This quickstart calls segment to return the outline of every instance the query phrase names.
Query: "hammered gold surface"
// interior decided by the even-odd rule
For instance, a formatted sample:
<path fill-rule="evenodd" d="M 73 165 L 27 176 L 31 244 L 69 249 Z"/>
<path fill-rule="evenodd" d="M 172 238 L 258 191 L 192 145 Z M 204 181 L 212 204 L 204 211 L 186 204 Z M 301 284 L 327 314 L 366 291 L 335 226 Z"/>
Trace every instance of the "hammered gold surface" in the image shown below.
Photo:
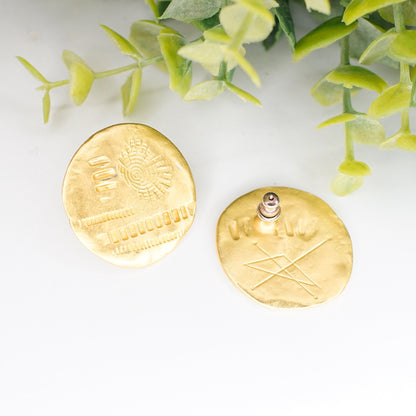
<path fill-rule="evenodd" d="M 89 249 L 103 259 L 116 265 L 127 267 L 143 267 L 157 261 L 174 249 L 193 223 L 196 199 L 194 182 L 188 165 L 178 149 L 165 137 L 157 131 L 147 126 L 138 124 L 119 124 L 99 131 L 87 140 L 75 154 L 67 170 L 63 185 L 63 201 L 71 226 L 79 240 Z"/>
<path fill-rule="evenodd" d="M 244 293 L 256 301 L 267 306 L 278 308 L 301 308 L 323 303 L 341 293 L 350 278 L 352 267 L 352 247 L 349 235 L 344 225 L 331 208 L 319 198 L 309 193 L 290 188 L 280 187 L 270 187 L 256 190 L 241 197 L 232 203 L 220 217 L 217 227 L 217 249 L 223 269 L 234 284 Z M 257 206 L 266 192 L 273 192 L 279 195 L 282 212 L 278 220 L 274 222 L 266 222 L 259 219 L 256 213 Z"/>

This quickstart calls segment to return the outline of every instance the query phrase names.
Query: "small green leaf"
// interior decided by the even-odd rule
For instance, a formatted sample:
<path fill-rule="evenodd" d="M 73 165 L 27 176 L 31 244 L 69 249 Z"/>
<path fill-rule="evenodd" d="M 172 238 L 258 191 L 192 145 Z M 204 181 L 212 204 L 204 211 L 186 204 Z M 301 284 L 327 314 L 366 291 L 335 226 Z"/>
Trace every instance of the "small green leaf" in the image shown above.
<path fill-rule="evenodd" d="M 397 35 L 390 45 L 389 50 L 390 57 L 398 61 L 403 61 L 408 63 L 412 65 L 416 64 L 416 30 L 405 30 Z"/>
<path fill-rule="evenodd" d="M 402 133 L 400 130 L 399 132 L 393 135 L 386 139 L 381 143 L 380 142 L 379 148 L 383 150 L 391 150 L 395 148 L 396 148 L 396 144 L 399 137 L 400 137 Z"/>
<path fill-rule="evenodd" d="M 397 138 L 396 145 L 396 146 L 402 150 L 404 150 L 410 152 L 416 152 L 416 135 L 414 135 L 409 132 L 404 132 Z"/>
<path fill-rule="evenodd" d="M 273 7 L 277 7 L 279 5 L 275 1 L 271 0 L 265 2 L 261 0 L 234 0 L 235 2 L 240 4 L 253 13 L 257 16 L 261 18 L 265 21 L 267 21 L 273 25 L 274 21 L 273 15 L 268 9 Z"/>
<path fill-rule="evenodd" d="M 282 28 L 278 21 L 277 20 L 272 30 L 266 39 L 263 40 L 262 43 L 266 51 L 270 50 L 279 40 L 280 39 L 283 32 Z"/>
<path fill-rule="evenodd" d="M 177 20 L 186 22 L 190 22 L 193 20 L 200 20 L 208 18 L 212 16 L 217 13 L 221 6 L 221 0 L 172 0 L 160 18 L 163 19 L 167 19 L 169 18 Z"/>
<path fill-rule="evenodd" d="M 343 97 L 343 93 L 344 89 L 342 85 L 330 83 L 326 78 L 328 74 L 327 74 L 316 83 L 312 88 L 310 92 L 313 97 L 323 106 L 328 106 L 342 102 Z M 353 87 L 351 90 L 351 95 L 354 95 L 361 89 Z"/>
<path fill-rule="evenodd" d="M 370 117 L 379 118 L 389 116 L 409 107 L 410 102 L 411 88 L 411 84 L 407 85 L 400 83 L 395 85 L 384 90 L 382 94 L 375 99 L 371 104 L 369 108 L 368 114 Z"/>
<path fill-rule="evenodd" d="M 279 24 L 286 36 L 289 44 L 293 52 L 296 41 L 295 34 L 295 29 L 294 24 L 291 13 L 288 0 L 279 0 L 279 7 L 276 7 L 274 10 L 279 22 Z"/>
<path fill-rule="evenodd" d="M 51 102 L 50 101 L 50 97 L 49 90 L 46 90 L 42 100 L 43 106 L 43 119 L 45 124 L 48 122 L 50 113 L 50 106 Z"/>
<path fill-rule="evenodd" d="M 232 4 L 234 5 L 227 6 L 222 9 L 220 13 L 220 21 L 226 32 L 231 38 L 235 37 L 244 23 L 247 15 L 249 13 L 244 5 L 238 4 Z M 242 41 L 244 43 L 259 42 L 267 38 L 274 26 L 274 19 L 272 13 L 266 9 L 265 10 L 272 19 L 265 19 L 264 16 L 256 14 L 252 16 L 251 21 L 245 29 L 244 35 Z"/>
<path fill-rule="evenodd" d="M 229 52 L 226 45 L 207 40 L 205 41 L 198 41 L 190 43 L 181 48 L 178 53 L 183 57 L 199 63 L 213 75 L 218 76 L 220 65 L 224 60 L 227 64 L 227 70 L 230 70 L 236 67 L 238 63 L 233 54 Z M 240 50 L 240 54 L 244 54 L 245 50 L 241 46 Z"/>
<path fill-rule="evenodd" d="M 359 59 L 360 64 L 369 65 L 384 58 L 387 55 L 390 44 L 395 38 L 397 35 L 397 33 L 393 31 L 390 31 L 373 40 L 364 51 Z"/>
<path fill-rule="evenodd" d="M 181 56 L 178 52 L 185 44 L 185 39 L 181 36 L 174 33 L 162 33 L 158 37 L 160 43 L 161 51 L 167 66 L 170 78 L 170 88 L 182 97 L 187 93 L 190 87 L 192 79 L 192 69 L 191 62 Z"/>
<path fill-rule="evenodd" d="M 345 196 L 355 191 L 361 187 L 364 181 L 363 177 L 346 175 L 339 173 L 334 179 L 331 184 L 331 189 L 336 195 L 341 196 Z"/>
<path fill-rule="evenodd" d="M 340 66 L 326 75 L 326 80 L 335 84 L 342 84 L 345 88 L 350 88 L 354 86 L 359 88 L 363 88 L 381 93 L 384 89 L 388 87 L 387 83 L 377 75 L 368 69 L 362 67 L 350 65 L 343 66 Z"/>
<path fill-rule="evenodd" d="M 340 173 L 350 176 L 356 176 L 360 177 L 367 176 L 371 174 L 371 170 L 368 165 L 363 162 L 358 161 L 354 160 L 344 160 L 346 161 L 342 162 L 338 169 Z"/>
<path fill-rule="evenodd" d="M 261 85 L 260 77 L 259 76 L 253 67 L 243 56 L 243 55 L 238 52 L 234 52 L 233 56 L 242 70 L 249 76 L 252 81 L 256 86 L 260 87 Z"/>
<path fill-rule="evenodd" d="M 74 53 L 70 51 L 66 50 L 63 53 L 63 59 L 69 71 L 70 79 L 70 95 L 76 105 L 80 105 L 84 102 L 88 95 L 95 78 L 94 73 L 82 59 Z"/>
<path fill-rule="evenodd" d="M 126 81 L 121 88 L 121 92 L 123 105 L 123 112 L 124 116 L 129 115 L 133 110 L 137 100 L 141 85 L 142 73 L 142 68 L 137 68 L 129 75 Z"/>
<path fill-rule="evenodd" d="M 335 17 L 323 23 L 314 29 L 297 42 L 295 46 L 295 51 L 293 59 L 296 62 L 308 55 L 314 50 L 325 47 L 346 36 L 352 32 L 357 25 L 357 23 L 347 26 L 341 21 L 341 17 Z"/>
<path fill-rule="evenodd" d="M 342 123 L 353 120 L 356 118 L 356 114 L 344 113 L 342 114 L 338 115 L 328 119 L 317 126 L 317 130 L 331 125 Z"/>
<path fill-rule="evenodd" d="M 329 0 L 305 0 L 305 3 L 308 10 L 315 10 L 323 14 L 328 15 L 331 13 L 331 5 Z"/>
<path fill-rule="evenodd" d="M 132 45 L 147 58 L 154 58 L 162 55 L 158 38 L 157 38 L 161 31 L 165 33 L 177 33 L 172 29 L 164 25 L 156 23 L 152 21 L 142 20 L 133 23 L 131 26 L 129 39 Z M 168 71 L 165 62 L 160 62 L 156 64 L 161 70 Z"/>
<path fill-rule="evenodd" d="M 402 11 L 404 20 L 404 24 L 408 26 L 416 26 L 416 0 L 407 0 L 402 3 Z M 392 5 L 378 10 L 381 17 L 385 20 L 389 22 L 394 23 L 393 9 Z"/>
<path fill-rule="evenodd" d="M 347 6 L 344 13 L 343 20 L 346 24 L 350 24 L 358 19 L 358 18 L 371 13 L 383 7 L 402 2 L 405 0 L 352 0 Z"/>
<path fill-rule="evenodd" d="M 220 25 L 219 16 L 219 12 L 217 12 L 217 13 L 209 18 L 201 20 L 195 20 L 190 23 L 200 31 L 203 32 L 210 29 Z"/>
<path fill-rule="evenodd" d="M 346 128 L 348 129 L 348 133 L 354 142 L 366 145 L 378 145 L 385 140 L 385 132 L 384 128 L 381 123 L 377 120 L 370 119 L 365 115 L 361 114 L 356 116 L 355 120 L 350 121 L 346 123 Z"/>
<path fill-rule="evenodd" d="M 252 95 L 229 82 L 226 83 L 228 89 L 235 94 L 244 101 L 248 101 L 256 105 L 261 107 L 262 106 L 260 101 Z"/>
<path fill-rule="evenodd" d="M 113 30 L 108 27 L 104 25 L 100 25 L 104 30 L 117 47 L 119 48 L 122 53 L 139 60 L 143 58 L 141 55 L 133 45 L 126 39 Z"/>
<path fill-rule="evenodd" d="M 44 76 L 32 65 L 25 59 L 23 57 L 17 56 L 17 58 L 22 65 L 36 78 L 43 83 L 47 83 L 48 82 Z"/>
<path fill-rule="evenodd" d="M 219 95 L 224 91 L 225 83 L 224 81 L 214 80 L 209 81 L 201 82 L 190 89 L 184 97 L 184 101 L 203 100 L 210 100 Z"/>

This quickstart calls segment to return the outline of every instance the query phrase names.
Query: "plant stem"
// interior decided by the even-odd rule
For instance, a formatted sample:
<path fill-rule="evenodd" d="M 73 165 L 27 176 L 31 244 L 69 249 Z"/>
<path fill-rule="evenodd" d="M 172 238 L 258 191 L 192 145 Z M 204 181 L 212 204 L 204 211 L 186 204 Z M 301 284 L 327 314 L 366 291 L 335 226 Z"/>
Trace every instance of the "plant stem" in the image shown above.
<path fill-rule="evenodd" d="M 345 140 L 346 160 L 354 160 L 354 152 L 353 141 L 349 130 L 348 123 L 345 123 Z M 341 65 L 350 65 L 349 52 L 349 37 L 347 36 L 341 40 Z M 354 113 L 355 111 L 352 106 L 351 97 L 351 92 L 349 88 L 343 87 L 343 113 Z"/>
<path fill-rule="evenodd" d="M 406 30 L 401 2 L 393 5 L 394 24 L 397 32 L 400 33 Z M 411 82 L 409 65 L 406 62 L 400 61 L 400 83 L 407 85 Z M 400 131 L 410 132 L 409 124 L 409 108 L 403 110 L 401 114 L 401 124 Z"/>
<path fill-rule="evenodd" d="M 253 18 L 253 13 L 249 12 L 247 12 L 237 32 L 233 38 L 231 43 L 230 43 L 229 47 L 231 50 L 238 51 L 238 50 L 243 42 L 244 38 L 244 37 Z"/>
<path fill-rule="evenodd" d="M 118 68 L 111 70 L 104 71 L 95 73 L 95 78 L 98 79 L 111 76 L 124 72 L 134 69 L 138 67 L 138 64 L 132 64 L 130 65 L 129 65 Z"/>

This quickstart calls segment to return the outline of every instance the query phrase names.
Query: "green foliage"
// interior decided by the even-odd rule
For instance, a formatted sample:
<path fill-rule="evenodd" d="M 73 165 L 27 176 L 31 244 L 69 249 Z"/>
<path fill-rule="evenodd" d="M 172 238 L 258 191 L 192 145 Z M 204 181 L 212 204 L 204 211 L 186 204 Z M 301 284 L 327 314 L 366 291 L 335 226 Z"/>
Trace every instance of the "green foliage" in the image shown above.
<path fill-rule="evenodd" d="M 71 51 L 65 50 L 63 53 L 63 59 L 69 71 L 70 83 L 70 95 L 76 105 L 80 105 L 84 102 L 88 95 L 94 81 L 95 77 L 93 72 L 85 62 L 77 55 Z"/>
<path fill-rule="evenodd" d="M 400 33 L 394 38 L 389 47 L 389 53 L 392 58 L 398 61 L 403 61 L 412 65 L 416 64 L 416 31 L 412 30 L 405 30 Z"/>
<path fill-rule="evenodd" d="M 294 56 L 293 58 L 295 62 L 298 61 L 306 56 L 316 49 L 323 48 L 341 39 L 351 33 L 357 25 L 357 23 L 353 23 L 352 25 L 348 26 L 342 22 L 342 18 L 340 17 L 335 17 L 323 23 L 314 29 L 297 42 L 295 46 Z"/>
<path fill-rule="evenodd" d="M 399 112 L 409 107 L 410 102 L 411 90 L 411 84 L 405 85 L 400 83 L 386 89 L 379 97 L 377 97 L 371 104 L 368 112 L 369 116 L 377 118 L 385 117 Z"/>
<path fill-rule="evenodd" d="M 338 167 L 339 172 L 330 185 L 336 195 L 344 196 L 360 188 L 371 171 L 368 165 L 355 159 L 355 144 L 376 146 L 382 149 L 398 149 L 416 152 L 416 136 L 410 130 L 409 107 L 416 107 L 416 65 L 416 40 L 416 0 L 305 0 L 304 7 L 319 19 L 316 26 L 296 43 L 295 33 L 296 25 L 291 12 L 291 0 L 168 0 L 146 0 L 156 20 L 137 20 L 131 26 L 128 39 L 106 26 L 101 26 L 121 53 L 132 58 L 132 64 L 101 72 L 94 72 L 86 62 L 73 52 L 64 51 L 63 58 L 69 74 L 68 80 L 50 81 L 23 57 L 16 57 L 23 66 L 40 84 L 39 89 L 43 91 L 43 117 L 45 124 L 49 119 L 51 104 L 51 90 L 69 84 L 69 93 L 75 104 L 80 105 L 85 101 L 94 82 L 99 79 L 127 72 L 127 77 L 121 87 L 121 97 L 124 115 L 131 114 L 139 97 L 147 68 L 154 65 L 166 71 L 169 77 L 169 86 L 186 101 L 211 100 L 228 90 L 242 100 L 260 106 L 259 100 L 237 85 L 242 72 L 258 87 L 262 83 L 254 65 L 245 56 L 247 44 L 262 43 L 267 51 L 277 43 L 284 34 L 293 53 L 293 61 L 299 61 L 314 51 L 339 42 L 341 47 L 341 61 L 312 86 L 311 95 L 323 106 L 342 104 L 342 113 L 321 123 L 318 128 L 343 124 L 345 133 L 345 159 Z M 398 70 L 397 80 L 390 86 L 374 72 L 364 67 L 379 62 Z M 352 98 L 364 88 L 377 94 L 366 113 L 354 110 Z M 401 124 L 398 132 L 386 139 L 384 127 L 378 119 L 401 112 Z M 192 86 L 192 68 L 197 63 L 207 71 L 206 79 Z M 180 33 L 184 24 L 191 25 L 201 33 L 189 41 Z M 181 21 L 179 32 L 171 27 L 171 20 Z M 356 59 L 358 63 L 351 64 L 349 59 Z"/>
<path fill-rule="evenodd" d="M 174 19 L 179 21 L 190 22 L 194 20 L 200 20 L 208 18 L 212 16 L 219 11 L 222 3 L 221 0 L 172 0 L 160 18 L 163 19 Z"/>
<path fill-rule="evenodd" d="M 344 15 L 343 20 L 346 24 L 350 24 L 360 18 L 386 6 L 405 1 L 403 0 L 352 0 L 346 7 Z"/>
<path fill-rule="evenodd" d="M 108 27 L 104 25 L 100 25 L 119 49 L 122 53 L 140 61 L 142 58 L 141 54 L 140 54 L 134 46 L 126 39 L 113 30 Z"/>
<path fill-rule="evenodd" d="M 363 88 L 381 93 L 387 87 L 387 83 L 373 72 L 365 68 L 357 66 L 347 65 L 343 65 L 330 72 L 326 77 L 326 80 L 334 84 L 342 84 L 346 88 L 350 88 L 354 87 Z"/>
<path fill-rule="evenodd" d="M 277 17 L 279 26 L 285 34 L 292 51 L 294 51 L 294 47 L 296 42 L 294 21 L 292 17 L 289 5 L 289 0 L 279 0 L 278 5 L 280 6 L 273 9 Z"/>
<path fill-rule="evenodd" d="M 125 116 L 130 114 L 133 110 L 137 100 L 141 85 L 142 73 L 142 69 L 140 68 L 135 69 L 128 77 L 126 81 L 121 88 L 122 101 L 123 105 L 123 113 Z"/>
<path fill-rule="evenodd" d="M 357 190 L 362 186 L 364 182 L 363 177 L 357 176 L 352 176 L 346 175 L 340 172 L 334 179 L 331 184 L 331 189 L 336 195 L 341 196 L 345 196 Z"/>

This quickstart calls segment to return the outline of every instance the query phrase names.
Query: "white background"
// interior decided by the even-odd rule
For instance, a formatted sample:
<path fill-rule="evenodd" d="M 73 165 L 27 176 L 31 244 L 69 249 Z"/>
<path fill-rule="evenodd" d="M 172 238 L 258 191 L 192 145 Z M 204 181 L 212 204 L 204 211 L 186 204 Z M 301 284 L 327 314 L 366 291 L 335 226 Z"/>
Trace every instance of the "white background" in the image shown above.
<path fill-rule="evenodd" d="M 78 53 L 98 71 L 128 64 L 130 60 L 119 53 L 97 24 L 104 23 L 127 36 L 131 21 L 152 17 L 149 10 L 140 0 L 48 0 L 24 1 L 2 0 L 0 34 L 1 161 L 0 384 L 0 413 L 5 416 L 142 415 L 405 415 L 415 414 L 416 364 L 416 275 L 415 271 L 416 239 L 415 155 L 399 151 L 386 152 L 358 145 L 356 156 L 374 168 L 362 189 L 347 198 L 335 197 L 328 186 L 343 156 L 343 135 L 341 126 L 315 131 L 316 124 L 339 112 L 339 107 L 323 108 L 310 97 L 309 89 L 318 78 L 337 65 L 337 46 L 318 51 L 294 65 L 285 40 L 267 54 L 260 46 L 248 47 L 248 56 L 262 77 L 263 88 L 258 91 L 240 71 L 235 78 L 238 85 L 256 94 L 264 104 L 261 110 L 227 93 L 212 102 L 183 103 L 167 86 L 167 75 L 148 67 L 143 78 L 143 89 L 135 112 L 123 120 L 118 90 L 126 75 L 98 81 L 82 108 L 70 103 L 66 86 L 52 92 L 51 124 L 44 126 L 41 119 L 41 93 L 34 90 L 38 83 L 19 64 L 14 55 L 23 55 L 53 81 L 66 77 L 66 69 L 59 56 L 65 47 Z M 170 138 L 184 154 L 194 173 L 198 202 L 196 222 L 179 247 L 161 262 L 142 270 L 121 269 L 106 263 L 83 247 L 70 229 L 61 200 L 61 186 L 66 167 L 75 151 L 94 131 L 125 120 L 149 124 Z M 222 271 L 216 254 L 215 227 L 222 210 L 239 195 L 266 185 L 290 186 L 312 192 L 327 201 L 346 224 L 354 245 L 354 266 L 351 280 L 341 297 L 323 306 L 305 310 L 274 311 L 257 305 L 235 289 Z M 312 19 L 298 12 L 298 38 L 312 25 Z M 361 93 L 355 101 L 364 112 L 374 94 Z M 376 70 L 392 83 L 396 73 L 377 66 Z M 392 134 L 398 123 L 387 119 L 387 131 Z M 206 76 L 197 70 L 196 80 Z"/>

